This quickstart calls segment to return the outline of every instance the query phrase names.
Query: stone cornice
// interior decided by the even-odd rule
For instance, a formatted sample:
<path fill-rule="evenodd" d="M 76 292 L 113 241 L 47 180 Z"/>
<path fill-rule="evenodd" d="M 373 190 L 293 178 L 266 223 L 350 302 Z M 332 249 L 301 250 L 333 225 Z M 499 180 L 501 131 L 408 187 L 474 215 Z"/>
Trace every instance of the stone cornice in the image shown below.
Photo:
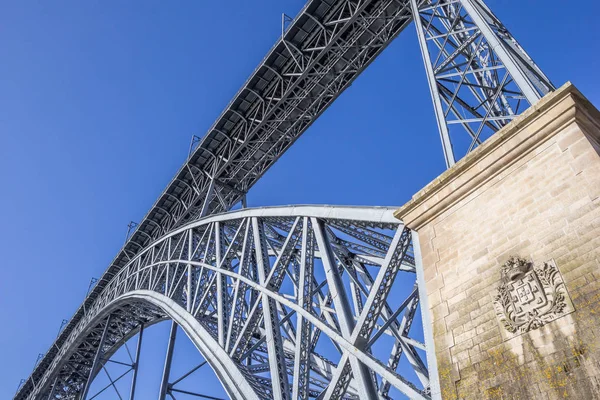
<path fill-rule="evenodd" d="M 395 217 L 402 220 L 409 228 L 417 230 L 437 216 L 441 215 L 451 207 L 500 174 L 516 162 L 559 132 L 564 128 L 575 121 L 583 127 L 590 140 L 600 143 L 600 112 L 568 81 L 563 87 L 547 95 L 461 160 L 413 196 L 411 200 L 394 213 Z"/>

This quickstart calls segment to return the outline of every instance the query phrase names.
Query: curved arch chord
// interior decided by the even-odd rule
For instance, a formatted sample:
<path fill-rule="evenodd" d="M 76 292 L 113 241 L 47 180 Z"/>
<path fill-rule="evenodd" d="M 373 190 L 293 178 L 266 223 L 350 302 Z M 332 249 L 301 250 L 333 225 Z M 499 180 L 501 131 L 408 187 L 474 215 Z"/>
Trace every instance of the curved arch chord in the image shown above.
<path fill-rule="evenodd" d="M 414 269 L 406 267 L 413 263 L 411 233 L 392 217 L 392 209 L 363 207 L 298 206 L 242 210 L 208 217 L 178 228 L 150 244 L 113 277 L 79 323 L 28 399 L 75 398 L 84 391 L 94 366 L 94 354 L 114 352 L 116 347 L 141 324 L 167 318 L 175 320 L 192 340 L 216 374 L 232 399 L 272 398 L 279 399 L 319 397 L 349 399 L 403 395 L 413 398 L 428 398 L 429 382 L 422 335 L 409 337 L 418 306 Z M 57 387 L 67 397 L 49 392 Z M 101 338 L 106 327 L 107 345 Z M 108 314 L 114 316 L 107 328 Z"/>

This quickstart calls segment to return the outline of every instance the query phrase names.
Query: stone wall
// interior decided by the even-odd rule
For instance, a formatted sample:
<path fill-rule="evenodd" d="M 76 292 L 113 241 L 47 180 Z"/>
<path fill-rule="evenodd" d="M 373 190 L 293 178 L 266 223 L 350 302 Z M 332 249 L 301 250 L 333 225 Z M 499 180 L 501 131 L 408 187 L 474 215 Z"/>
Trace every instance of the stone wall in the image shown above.
<path fill-rule="evenodd" d="M 547 96 L 414 196 L 412 200 L 396 212 L 396 216 L 418 232 L 442 395 L 444 399 L 548 399 L 562 398 L 583 399 L 600 398 L 600 113 L 569 83 Z M 513 255 L 523 257 L 538 265 L 553 260 L 560 271 L 575 310 L 539 328 L 511 337 L 499 321 L 493 302 L 501 282 L 501 266 Z"/>

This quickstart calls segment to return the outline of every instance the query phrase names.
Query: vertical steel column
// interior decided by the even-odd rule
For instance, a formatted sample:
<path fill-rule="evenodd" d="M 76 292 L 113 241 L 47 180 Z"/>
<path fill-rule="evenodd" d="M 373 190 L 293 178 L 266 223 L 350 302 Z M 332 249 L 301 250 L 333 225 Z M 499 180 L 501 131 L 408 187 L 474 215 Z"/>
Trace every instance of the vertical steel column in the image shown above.
<path fill-rule="evenodd" d="M 140 328 L 137 346 L 136 349 L 136 353 L 134 365 L 133 370 L 133 374 L 131 386 L 130 396 L 130 400 L 134 400 L 136 384 L 137 379 L 139 362 L 141 349 L 142 338 L 143 338 L 144 325 L 145 324 L 141 323 Z"/>
<path fill-rule="evenodd" d="M 340 326 L 342 335 L 346 340 L 350 341 L 352 337 L 352 333 L 355 327 L 355 323 L 347 295 L 345 291 L 344 284 L 335 260 L 331 245 L 325 233 L 325 229 L 323 221 L 314 217 L 311 217 L 312 226 L 316 239 L 326 277 Z M 348 358 L 351 365 L 352 371 L 358 390 L 360 399 L 377 399 L 377 393 L 373 379 L 369 371 L 362 362 L 357 359 L 347 351 L 343 352 Z M 341 361 L 336 371 L 342 371 L 344 367 Z M 342 362 L 346 357 L 342 356 Z"/>
<path fill-rule="evenodd" d="M 424 340 L 426 351 L 427 364 L 429 375 L 429 379 L 430 391 L 432 400 L 442 400 L 434 345 L 434 338 L 429 311 L 429 307 L 424 274 L 420 244 L 417 231 L 412 230 L 412 239 L 415 263 L 415 267 L 417 278 L 417 282 L 424 334 Z"/>
<path fill-rule="evenodd" d="M 221 226 L 219 221 L 216 221 L 214 226 L 215 236 L 215 241 L 214 239 L 216 264 L 219 269 L 216 273 L 217 311 L 217 330 L 218 342 L 221 347 L 224 347 L 225 343 L 225 323 L 226 319 L 224 303 L 224 298 L 227 294 L 226 281 L 220 271 L 222 260 Z"/>
<path fill-rule="evenodd" d="M 160 389 L 159 400 L 165 400 L 166 396 L 169 390 L 169 379 L 175 342 L 177 331 L 177 325 L 174 320 L 172 323 L 165 361 Z"/>
<path fill-rule="evenodd" d="M 425 36 L 418 7 L 417 0 L 410 0 L 412 10 L 413 18 L 416 28 L 419 43 L 425 68 L 434 110 L 442 144 L 445 161 L 448 168 L 452 167 L 456 161 L 452 147 L 449 132 L 441 102 L 441 97 L 438 88 Z"/>
<path fill-rule="evenodd" d="M 192 265 L 188 263 L 187 268 L 187 281 L 186 306 L 186 310 L 191 313 L 192 309 Z M 193 256 L 193 229 L 189 229 L 188 234 L 188 261 L 191 261 Z"/>
<path fill-rule="evenodd" d="M 281 335 L 278 325 L 279 321 L 275 302 L 262 293 L 263 319 L 267 346 L 269 367 L 272 383 L 273 399 L 278 400 L 288 400 L 290 395 L 288 378 Z M 264 233 L 261 228 L 262 221 L 259 221 L 257 217 L 252 217 L 252 223 L 254 239 L 255 255 L 260 284 L 267 288 L 269 283 L 267 279 L 269 268 L 269 262 Z M 293 234 L 293 227 L 289 234 L 289 239 Z M 284 250 L 282 247 L 282 254 Z"/>
<path fill-rule="evenodd" d="M 553 89 L 553 85 L 521 47 L 507 29 L 485 4 L 483 0 L 409 0 L 425 68 L 447 166 L 452 166 L 457 159 L 470 152 L 488 136 L 499 130 L 522 112 L 522 107 L 535 104 L 542 96 Z M 458 148 L 453 148 L 454 124 L 460 124 L 472 139 L 465 154 L 456 154 L 462 150 L 461 142 L 456 142 Z"/>
<path fill-rule="evenodd" d="M 475 4 L 476 3 L 481 3 L 477 0 L 460 0 L 461 4 L 480 30 L 490 45 L 499 57 L 507 70 L 530 104 L 533 104 L 542 97 L 541 96 L 530 79 L 526 76 L 524 71 L 516 62 L 501 42 L 498 37 L 493 31 Z"/>
<path fill-rule="evenodd" d="M 308 384 L 310 376 L 310 370 L 307 365 L 310 361 L 310 355 L 306 345 L 310 343 L 310 323 L 306 322 L 301 313 L 297 313 L 296 348 L 294 367 L 292 393 L 292 399 L 308 400 Z M 301 251 L 298 282 L 298 299 L 297 304 L 302 307 L 310 310 L 311 298 L 305 294 L 313 292 L 310 284 L 313 276 L 313 262 L 312 258 L 313 254 L 308 254 L 310 243 L 308 243 L 309 235 L 308 217 L 303 217 L 302 234 Z M 307 280 L 307 271 L 309 276 Z M 310 263 L 308 268 L 307 263 Z"/>
<path fill-rule="evenodd" d="M 199 215 L 200 218 L 204 217 L 208 214 L 209 210 L 209 206 L 214 194 L 215 188 L 215 179 L 214 177 L 210 179 L 210 183 L 208 188 L 204 202 Z"/>
<path fill-rule="evenodd" d="M 516 55 L 517 63 L 521 63 L 526 75 L 533 83 L 536 88 L 540 91 L 543 96 L 555 89 L 555 87 L 547 76 L 543 72 L 540 68 L 520 45 L 516 40 L 502 25 L 500 20 L 495 16 L 491 10 L 483 1 L 479 1 L 478 5 L 483 16 L 488 20 L 492 20 L 503 28 L 504 34 L 507 34 L 511 37 L 505 42 L 510 50 Z"/>
<path fill-rule="evenodd" d="M 111 320 L 111 314 L 107 318 L 106 324 L 103 330 L 98 348 L 91 367 L 89 376 L 86 382 L 84 389 L 80 398 L 81 400 L 85 400 L 89 391 L 91 383 L 95 375 L 96 370 L 97 370 L 102 358 L 103 354 L 102 348 L 104 344 L 107 335 Z"/>

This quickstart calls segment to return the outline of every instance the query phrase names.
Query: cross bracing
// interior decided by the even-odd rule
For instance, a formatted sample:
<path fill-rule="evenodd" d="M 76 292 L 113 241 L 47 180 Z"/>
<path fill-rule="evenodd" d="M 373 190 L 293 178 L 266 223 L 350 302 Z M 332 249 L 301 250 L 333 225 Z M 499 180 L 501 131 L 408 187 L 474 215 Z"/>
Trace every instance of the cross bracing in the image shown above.
<path fill-rule="evenodd" d="M 392 216 L 393 209 L 380 208 L 292 206 L 277 208 L 247 209 L 208 217 L 173 230 L 139 253 L 112 278 L 57 352 L 53 361 L 38 378 L 28 393 L 20 392 L 24 399 L 77 399 L 88 393 L 90 379 L 100 372 L 112 353 L 144 326 L 169 318 L 174 320 L 190 337 L 219 377 L 229 396 L 236 399 L 339 398 L 349 399 L 387 397 L 393 388 L 411 398 L 429 399 L 429 375 L 424 357 L 425 343 L 410 331 L 419 303 L 410 230 Z M 413 373 L 400 374 L 398 361 L 403 356 Z M 363 251 L 350 250 L 344 243 L 353 243 Z"/>
<path fill-rule="evenodd" d="M 153 206 L 127 239 L 125 244 L 46 354 L 40 359 L 31 375 L 19 389 L 16 398 L 21 399 L 38 389 L 40 379 L 57 359 L 67 340 L 121 270 L 152 244 L 182 226 L 228 210 L 241 201 L 245 206 L 245 194 L 268 169 L 404 28 L 415 22 L 445 159 L 448 166 L 512 120 L 527 107 L 554 87 L 506 28 L 481 0 L 311 0 L 285 29 L 277 42 L 206 134 Z M 379 237 L 361 234 L 361 228 L 350 222 L 343 222 L 336 227 L 341 236 L 324 235 L 354 255 L 356 262 L 368 264 L 384 258 L 389 244 Z M 364 391 L 373 392 L 374 384 L 389 388 L 390 381 L 371 379 L 353 357 L 345 354 L 323 393 L 312 387 L 309 391 L 331 398 L 346 390 L 352 395 L 348 371 L 352 371 L 352 380 Z M 266 380 L 274 382 L 275 398 L 281 398 L 289 391 L 296 396 L 306 379 L 290 388 L 283 378 L 270 376 L 258 379 L 264 387 Z M 220 315 L 220 346 L 228 345 L 239 326 L 225 324 Z M 263 348 L 274 353 L 282 366 L 287 353 L 272 345 L 279 342 L 279 334 L 271 330 L 274 335 Z M 354 322 L 342 312 L 340 328 L 348 335 Z M 282 311 L 267 300 L 263 306 L 272 318 Z M 215 284 L 220 297 L 229 290 L 222 277 Z M 406 253 L 401 269 L 420 261 Z M 360 235 L 364 243 L 349 241 L 343 235 Z M 307 368 L 298 363 L 294 373 L 302 375 Z M 393 354 L 411 354 L 400 345 Z M 352 299 L 353 308 L 362 307 L 362 301 Z M 336 308 L 346 310 L 351 304 L 337 303 Z M 361 342 L 366 331 L 350 340 Z M 383 315 L 390 312 L 385 306 L 378 311 Z M 260 234 L 277 236 L 276 230 Z M 212 296 L 212 282 L 205 296 Z M 263 260 L 271 256 L 267 248 Z M 324 260 L 333 258 L 324 253 Z M 348 272 L 353 282 L 356 276 Z"/>
<path fill-rule="evenodd" d="M 391 41 L 411 21 L 408 6 L 393 0 L 371 1 L 310 1 L 288 27 L 284 36 L 280 39 L 240 90 L 144 218 L 56 341 L 58 347 L 83 314 L 84 308 L 90 306 L 106 284 L 127 262 L 147 245 L 175 226 L 198 216 L 226 210 L 239 201 L 257 180 L 320 114 Z M 54 353 L 51 349 L 40 363 L 42 368 L 51 361 Z M 32 381 L 26 381 L 25 387 L 31 385 Z"/>
<path fill-rule="evenodd" d="M 446 162 L 449 167 L 465 154 L 471 151 L 486 138 L 506 125 L 524 110 L 554 88 L 552 84 L 501 22 L 481 0 L 410 0 L 437 120 Z M 457 130 L 466 140 L 462 146 L 457 146 Z"/>

